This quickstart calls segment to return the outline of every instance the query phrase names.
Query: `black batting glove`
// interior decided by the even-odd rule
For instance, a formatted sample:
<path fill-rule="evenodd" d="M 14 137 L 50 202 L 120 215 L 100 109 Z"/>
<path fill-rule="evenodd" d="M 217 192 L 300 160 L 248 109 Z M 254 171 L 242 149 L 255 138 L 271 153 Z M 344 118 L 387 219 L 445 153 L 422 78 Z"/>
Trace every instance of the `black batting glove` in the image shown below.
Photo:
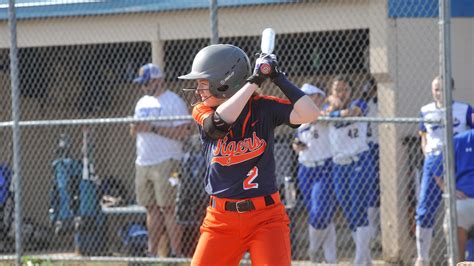
<path fill-rule="evenodd" d="M 268 78 L 272 79 L 276 77 L 282 73 L 279 68 L 278 63 L 276 60 L 276 56 L 273 54 L 268 55 L 262 54 L 256 61 L 255 67 L 252 75 L 246 80 L 251 83 L 257 84 L 259 86 Z"/>

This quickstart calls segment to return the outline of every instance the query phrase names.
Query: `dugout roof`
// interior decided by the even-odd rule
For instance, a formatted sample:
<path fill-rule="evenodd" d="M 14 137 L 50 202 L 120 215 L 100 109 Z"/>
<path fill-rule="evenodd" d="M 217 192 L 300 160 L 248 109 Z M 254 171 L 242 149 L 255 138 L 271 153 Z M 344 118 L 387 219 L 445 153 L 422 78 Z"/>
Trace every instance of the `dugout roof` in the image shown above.
<path fill-rule="evenodd" d="M 200 9 L 209 8 L 210 0 L 116 0 L 16 0 L 17 14 L 17 18 L 22 19 L 45 18 L 56 17 L 100 15 L 128 13 L 153 12 L 159 12 L 186 9 Z M 249 5 L 272 4 L 290 3 L 299 2 L 296 0 L 218 0 L 217 2 L 220 7 L 242 6 Z M 8 19 L 7 8 L 8 10 L 8 0 L 0 0 L 0 20 L 4 20 Z"/>

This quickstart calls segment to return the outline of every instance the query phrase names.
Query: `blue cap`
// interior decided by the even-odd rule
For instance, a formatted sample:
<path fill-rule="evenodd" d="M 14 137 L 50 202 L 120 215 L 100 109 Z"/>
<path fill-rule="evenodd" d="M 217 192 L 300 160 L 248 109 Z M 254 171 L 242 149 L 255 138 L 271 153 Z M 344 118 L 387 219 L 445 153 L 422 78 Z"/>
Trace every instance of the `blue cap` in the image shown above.
<path fill-rule="evenodd" d="M 148 63 L 140 68 L 139 70 L 138 77 L 133 80 L 133 83 L 141 84 L 141 85 L 145 84 L 151 80 L 152 79 L 156 79 L 163 78 L 164 74 L 158 66 L 154 64 L 150 63 Z"/>

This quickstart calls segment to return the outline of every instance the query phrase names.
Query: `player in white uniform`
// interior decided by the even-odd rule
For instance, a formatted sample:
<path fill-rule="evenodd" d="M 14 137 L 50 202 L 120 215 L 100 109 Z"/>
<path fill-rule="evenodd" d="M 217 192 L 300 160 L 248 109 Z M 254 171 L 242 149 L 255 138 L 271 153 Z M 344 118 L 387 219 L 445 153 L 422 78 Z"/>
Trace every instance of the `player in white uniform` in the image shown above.
<path fill-rule="evenodd" d="M 334 189 L 337 200 L 343 211 L 353 235 L 356 245 L 356 249 L 354 263 L 359 265 L 364 264 L 371 264 L 371 257 L 370 242 L 373 230 L 369 226 L 367 210 L 367 191 L 370 187 L 371 182 L 368 183 L 366 169 L 370 164 L 369 147 L 367 143 L 367 123 L 339 122 L 335 122 L 330 124 L 330 141 L 333 158 L 333 175 Z M 328 98 L 329 105 L 325 111 L 331 117 L 365 116 L 367 112 L 367 106 L 363 100 L 350 101 L 351 90 L 348 79 L 338 76 L 333 81 L 331 94 Z"/>
<path fill-rule="evenodd" d="M 332 168 L 331 151 L 329 140 L 329 129 L 327 123 L 313 122 L 304 124 L 298 128 L 296 136 L 292 145 L 293 149 L 298 153 L 298 186 L 301 192 L 301 196 L 309 214 L 308 223 L 309 241 L 308 254 L 312 262 L 319 262 L 316 256 L 319 249 L 322 246 L 324 253 L 324 260 L 328 263 L 336 263 L 336 236 L 335 227 L 332 221 L 335 209 L 335 200 L 331 175 Z M 301 89 L 314 101 L 317 106 L 321 108 L 326 95 L 323 91 L 315 86 L 308 84 L 304 84 Z"/>
<path fill-rule="evenodd" d="M 380 163 L 379 154 L 378 123 L 368 123 L 367 134 L 367 141 L 369 146 L 372 165 L 367 165 L 368 179 L 372 181 L 371 188 L 367 191 L 368 195 L 368 217 L 370 225 L 374 231 L 374 239 L 379 231 L 380 199 L 380 194 L 379 161 Z M 367 104 L 368 110 L 367 117 L 378 117 L 377 88 L 376 80 L 371 76 L 366 83 L 362 86 L 363 96 Z"/>
<path fill-rule="evenodd" d="M 421 122 L 420 125 L 420 130 L 422 149 L 425 156 L 423 168 L 423 173 L 419 195 L 419 200 L 416 212 L 416 239 L 418 255 L 416 265 L 422 265 L 429 262 L 429 252 L 437 210 L 441 201 L 441 191 L 437 185 L 434 178 L 438 172 L 442 169 L 442 153 L 444 142 L 444 132 L 443 125 L 437 124 L 430 124 Z M 472 108 L 469 104 L 453 101 L 452 105 L 453 125 L 453 130 L 454 134 L 463 132 L 473 127 Z M 432 83 L 432 94 L 435 101 L 426 105 L 421 108 L 421 117 L 428 119 L 442 119 L 444 115 L 442 95 L 442 86 L 440 77 L 436 77 Z M 454 88 L 454 81 L 451 86 Z"/>

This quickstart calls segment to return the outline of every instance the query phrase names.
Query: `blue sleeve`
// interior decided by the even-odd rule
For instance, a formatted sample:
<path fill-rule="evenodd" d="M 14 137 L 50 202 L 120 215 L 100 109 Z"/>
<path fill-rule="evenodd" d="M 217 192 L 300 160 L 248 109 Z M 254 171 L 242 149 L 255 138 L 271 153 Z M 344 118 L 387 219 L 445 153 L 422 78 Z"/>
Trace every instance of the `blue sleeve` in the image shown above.
<path fill-rule="evenodd" d="M 455 178 L 456 180 L 459 175 L 458 170 L 458 164 L 460 160 L 462 160 L 461 156 L 460 155 L 460 140 L 458 136 L 455 136 L 453 141 L 454 157 L 454 168 Z"/>
<path fill-rule="evenodd" d="M 427 130 L 423 121 L 420 121 L 419 127 L 419 131 L 422 132 L 427 132 Z M 423 113 L 421 111 L 420 113 L 420 118 L 423 119 L 424 117 Z"/>
<path fill-rule="evenodd" d="M 368 106 L 366 102 L 362 100 L 359 99 L 352 102 L 350 106 L 351 109 L 356 107 L 360 109 L 362 113 L 361 117 L 362 116 L 367 116 L 369 109 L 368 111 Z"/>
<path fill-rule="evenodd" d="M 473 127 L 474 129 L 474 123 L 473 118 L 474 120 L 473 114 L 473 110 L 471 105 L 468 105 L 468 108 L 466 114 L 466 123 L 468 127 L 472 129 Z"/>

